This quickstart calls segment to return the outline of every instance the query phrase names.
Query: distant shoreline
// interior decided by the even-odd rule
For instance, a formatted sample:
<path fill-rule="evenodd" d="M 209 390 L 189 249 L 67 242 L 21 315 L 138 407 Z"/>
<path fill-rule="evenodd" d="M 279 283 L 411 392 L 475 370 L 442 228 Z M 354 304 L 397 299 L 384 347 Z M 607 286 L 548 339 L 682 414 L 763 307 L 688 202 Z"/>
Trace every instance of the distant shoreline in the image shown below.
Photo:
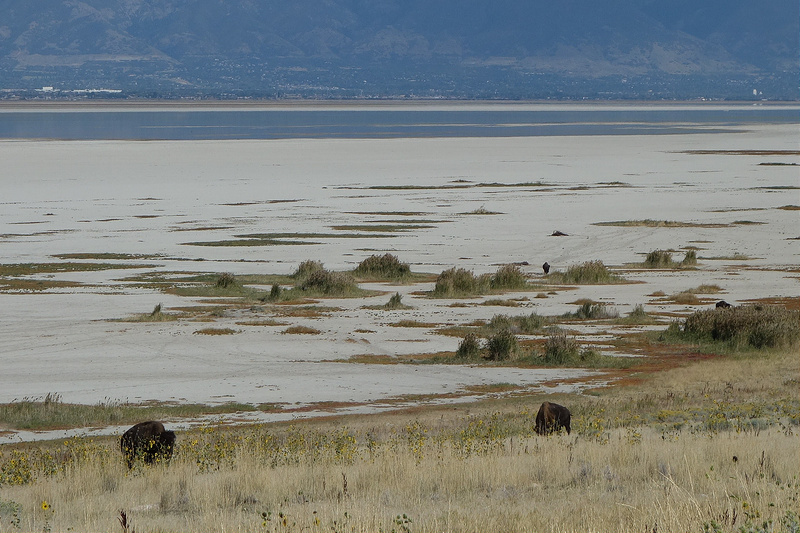
<path fill-rule="evenodd" d="M 790 101 L 717 101 L 681 100 L 669 101 L 623 100 L 614 101 L 610 100 L 561 101 L 551 100 L 490 100 L 398 99 L 311 100 L 301 99 L 269 100 L 218 100 L 114 99 L 87 100 L 30 100 L 0 101 L 0 110 L 76 109 L 97 108 L 109 109 L 118 108 L 130 108 L 139 109 L 151 107 L 163 109 L 174 108 L 203 108 L 207 109 L 220 108 L 230 109 L 307 108 L 351 108 L 362 107 L 377 108 L 426 107 L 458 108 L 474 106 L 499 107 L 529 107 L 533 106 L 578 108 L 583 107 L 626 108 L 645 106 L 650 107 L 706 107 L 704 108 L 753 106 L 770 107 L 800 107 L 800 100 Z"/>

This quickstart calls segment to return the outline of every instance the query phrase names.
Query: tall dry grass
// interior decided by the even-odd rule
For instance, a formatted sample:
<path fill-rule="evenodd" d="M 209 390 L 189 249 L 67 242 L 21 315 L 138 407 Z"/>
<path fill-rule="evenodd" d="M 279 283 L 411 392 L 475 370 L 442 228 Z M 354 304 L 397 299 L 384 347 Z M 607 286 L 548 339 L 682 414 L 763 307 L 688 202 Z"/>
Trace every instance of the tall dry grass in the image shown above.
<path fill-rule="evenodd" d="M 800 484 L 799 403 L 796 395 L 800 365 L 795 351 L 776 355 L 714 359 L 658 373 L 640 386 L 597 391 L 594 395 L 556 398 L 573 409 L 573 434 L 539 438 L 534 433 L 535 412 L 542 397 L 410 413 L 232 429 L 212 426 L 181 434 L 173 463 L 125 470 L 115 442 L 75 439 L 69 444 L 0 447 L 0 531 L 122 531 L 119 511 L 125 511 L 130 532 L 197 531 L 471 532 L 608 531 L 622 532 L 663 531 L 796 531 Z M 36 472 L 35 479 L 14 481 L 6 475 L 33 458 L 34 448 L 47 468 Z"/>
<path fill-rule="evenodd" d="M 349 465 L 325 461 L 270 466 L 254 455 L 242 453 L 229 466 L 202 473 L 193 462 L 179 459 L 169 466 L 126 473 L 121 464 L 83 464 L 55 477 L 25 486 L 4 488 L 2 499 L 20 503 L 20 531 L 121 531 L 118 512 L 123 509 L 135 531 L 403 531 L 394 520 L 403 515 L 411 519 L 410 531 L 495 532 L 582 531 L 702 531 L 704 524 L 718 523 L 727 531 L 736 531 L 749 520 L 781 522 L 796 507 L 798 462 L 797 437 L 780 430 L 716 435 L 693 435 L 665 441 L 660 433 L 644 428 L 640 431 L 614 430 L 606 445 L 578 437 L 528 437 L 503 440 L 502 445 L 482 453 L 463 455 L 451 445 L 431 443 L 421 452 L 409 446 L 386 447 L 363 455 Z"/>

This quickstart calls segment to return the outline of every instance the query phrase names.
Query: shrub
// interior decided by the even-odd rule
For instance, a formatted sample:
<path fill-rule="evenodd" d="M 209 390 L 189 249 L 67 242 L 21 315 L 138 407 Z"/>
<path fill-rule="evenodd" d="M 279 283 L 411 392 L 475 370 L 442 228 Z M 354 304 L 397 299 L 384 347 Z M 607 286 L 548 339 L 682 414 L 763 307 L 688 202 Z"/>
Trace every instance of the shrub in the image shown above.
<path fill-rule="evenodd" d="M 637 304 L 632 311 L 628 313 L 625 317 L 618 320 L 619 323 L 628 324 L 652 324 L 656 323 L 656 319 L 647 313 L 642 304 Z"/>
<path fill-rule="evenodd" d="M 575 339 L 567 336 L 565 332 L 559 330 L 551 334 L 545 342 L 544 353 L 542 358 L 545 363 L 555 365 L 565 365 L 578 359 L 580 353 L 580 349 L 579 345 Z"/>
<path fill-rule="evenodd" d="M 310 260 L 307 260 L 300 263 L 295 273 L 291 276 L 298 280 L 303 280 L 309 277 L 315 272 L 319 271 L 324 270 L 322 262 Z"/>
<path fill-rule="evenodd" d="M 509 330 L 503 330 L 489 337 L 486 344 L 486 353 L 485 358 L 490 360 L 497 361 L 515 359 L 519 353 L 519 345 L 516 336 Z"/>
<path fill-rule="evenodd" d="M 388 279 L 400 279 L 409 276 L 411 271 L 409 265 L 401 262 L 396 256 L 387 253 L 381 256 L 377 255 L 373 255 L 363 260 L 354 270 L 355 275 L 361 277 Z"/>
<path fill-rule="evenodd" d="M 268 299 L 272 301 L 275 301 L 280 299 L 283 291 L 280 285 L 278 284 L 273 284 L 271 288 L 270 293 Z"/>
<path fill-rule="evenodd" d="M 397 292 L 391 296 L 389 300 L 385 306 L 386 309 L 400 309 L 408 307 L 402 303 L 402 296 Z"/>
<path fill-rule="evenodd" d="M 551 273 L 550 279 L 555 282 L 579 284 L 597 284 L 622 283 L 626 281 L 619 276 L 611 273 L 602 261 L 596 260 L 582 263 L 582 264 L 570 266 L 565 273 Z"/>
<path fill-rule="evenodd" d="M 444 271 L 438 276 L 436 282 L 432 295 L 435 297 L 471 296 L 485 292 L 489 285 L 487 276 L 476 277 L 473 272 L 462 268 L 455 268 Z"/>
<path fill-rule="evenodd" d="M 511 264 L 507 264 L 499 268 L 490 280 L 490 287 L 495 290 L 514 290 L 524 288 L 527 284 L 527 279 L 525 275 L 518 266 Z"/>
<path fill-rule="evenodd" d="M 324 269 L 319 269 L 311 272 L 297 287 L 302 291 L 307 292 L 318 293 L 330 296 L 342 296 L 357 291 L 357 286 L 350 275 L 343 273 L 331 272 Z"/>
<path fill-rule="evenodd" d="M 656 250 L 648 253 L 644 262 L 644 267 L 649 268 L 671 268 L 675 266 L 673 261 L 671 252 L 663 250 Z"/>
<path fill-rule="evenodd" d="M 237 287 L 239 284 L 234 275 L 230 273 L 224 273 L 219 275 L 215 283 L 216 287 L 226 289 L 230 288 Z"/>
<path fill-rule="evenodd" d="M 466 359 L 473 359 L 478 357 L 481 352 L 480 340 L 478 336 L 473 333 L 468 333 L 461 341 L 456 352 L 456 357 Z"/>
<path fill-rule="evenodd" d="M 720 308 L 698 311 L 687 317 L 683 324 L 682 333 L 691 339 L 727 343 L 732 349 L 753 347 L 757 349 L 785 347 L 793 346 L 800 341 L 800 311 L 792 310 L 777 306 L 750 305 L 728 308 Z"/>
<path fill-rule="evenodd" d="M 499 332 L 505 330 L 510 330 L 512 326 L 512 322 L 511 318 L 507 315 L 502 314 L 498 314 L 493 316 L 486 327 L 491 331 L 495 332 Z"/>
<path fill-rule="evenodd" d="M 685 255 L 684 259 L 681 262 L 681 266 L 695 266 L 697 263 L 697 256 L 695 250 L 688 250 Z"/>
<path fill-rule="evenodd" d="M 514 317 L 514 322 L 519 328 L 521 333 L 528 334 L 534 333 L 544 327 L 548 322 L 547 318 L 538 315 L 538 314 L 534 312 L 527 316 Z"/>
<path fill-rule="evenodd" d="M 575 313 L 568 313 L 564 316 L 568 318 L 587 319 L 596 319 L 617 318 L 619 315 L 616 310 L 608 310 L 607 306 L 603 303 L 585 302 L 578 309 Z"/>
<path fill-rule="evenodd" d="M 281 334 L 300 334 L 315 335 L 320 334 L 323 332 L 314 328 L 309 327 L 300 325 L 291 326 L 284 330 Z"/>

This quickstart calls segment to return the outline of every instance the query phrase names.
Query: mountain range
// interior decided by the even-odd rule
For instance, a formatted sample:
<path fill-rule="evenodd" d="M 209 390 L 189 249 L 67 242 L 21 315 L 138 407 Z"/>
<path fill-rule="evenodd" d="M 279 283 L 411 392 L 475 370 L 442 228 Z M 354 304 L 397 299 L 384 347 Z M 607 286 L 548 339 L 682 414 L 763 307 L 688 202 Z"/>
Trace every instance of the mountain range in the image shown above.
<path fill-rule="evenodd" d="M 41 97 L 45 86 L 50 96 L 115 88 L 115 95 L 149 97 L 247 97 L 368 98 L 413 97 L 454 98 L 692 98 L 797 100 L 800 50 L 800 7 L 797 0 L 744 1 L 740 0 L 560 0 L 260 0 L 2 0 L 0 8 L 0 98 Z"/>

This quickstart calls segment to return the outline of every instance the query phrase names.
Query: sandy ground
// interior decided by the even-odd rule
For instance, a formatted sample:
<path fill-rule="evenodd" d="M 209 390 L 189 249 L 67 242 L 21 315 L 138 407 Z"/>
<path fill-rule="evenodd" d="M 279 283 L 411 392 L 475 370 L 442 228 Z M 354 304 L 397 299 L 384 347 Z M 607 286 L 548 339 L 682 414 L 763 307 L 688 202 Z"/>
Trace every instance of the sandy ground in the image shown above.
<path fill-rule="evenodd" d="M 683 135 L 357 140 L 122 142 L 0 141 L 2 195 L 0 202 L 0 260 L 3 264 L 61 262 L 55 254 L 80 253 L 160 254 L 159 258 L 119 262 L 148 264 L 141 269 L 43 274 L 36 279 L 78 281 L 86 286 L 31 292 L 0 292 L 0 403 L 58 393 L 64 402 L 147 401 L 278 403 L 289 409 L 325 402 L 349 402 L 351 411 L 388 408 L 411 395 L 466 394 L 470 386 L 511 383 L 541 391 L 580 389 L 604 380 L 601 373 L 575 369 L 525 369 L 459 365 L 386 365 L 339 362 L 357 355 L 422 354 L 456 350 L 458 339 L 433 333 L 433 328 L 400 328 L 391 325 L 403 319 L 439 324 L 464 324 L 501 313 L 555 315 L 574 310 L 578 297 L 605 302 L 624 314 L 640 303 L 649 311 L 690 312 L 696 307 L 664 303 L 649 295 L 658 290 L 670 294 L 709 283 L 724 288 L 720 297 L 734 304 L 757 298 L 798 296 L 799 211 L 779 208 L 800 205 L 798 125 L 762 125 L 721 133 Z M 536 279 L 545 260 L 557 270 L 595 258 L 614 268 L 639 261 L 651 250 L 672 249 L 679 260 L 686 246 L 697 246 L 700 263 L 698 270 L 630 272 L 625 276 L 644 283 L 608 286 L 586 286 L 538 299 L 535 292 L 502 296 L 526 298 L 518 308 L 471 305 L 459 307 L 418 294 L 433 285 L 365 284 L 386 293 L 372 298 L 320 302 L 337 309 L 322 317 L 280 319 L 321 330 L 319 335 L 283 335 L 286 326 L 243 326 L 236 323 L 272 316 L 267 308 L 244 309 L 207 322 L 135 323 L 110 320 L 148 312 L 159 302 L 166 310 L 198 304 L 200 300 L 167 295 L 119 280 L 147 271 L 252 274 L 289 274 L 305 259 L 321 260 L 330 270 L 349 270 L 371 254 L 391 252 L 418 272 L 435 273 L 457 265 L 484 274 L 507 262 L 529 262 L 523 268 Z M 249 247 L 211 247 L 185 244 L 255 233 L 337 232 L 332 226 L 423 221 L 425 227 L 393 233 L 390 237 L 312 239 L 320 244 Z M 597 226 L 597 222 L 644 219 L 666 220 L 723 226 L 666 228 Z M 456 183 L 546 183 L 539 187 L 501 187 L 370 189 L 373 185 L 446 186 Z M 397 290 L 412 310 L 380 311 L 364 307 L 382 304 Z M 687 150 L 791 151 L 795 154 L 690 154 Z M 210 326 L 235 328 L 235 335 L 213 336 L 193 334 Z M 21 432 L 0 436 L 0 442 L 45 437 Z M 279 420 L 300 413 L 263 414 L 264 419 Z M 496 215 L 469 214 L 482 207 Z M 555 229 L 570 236 L 551 237 Z"/>

